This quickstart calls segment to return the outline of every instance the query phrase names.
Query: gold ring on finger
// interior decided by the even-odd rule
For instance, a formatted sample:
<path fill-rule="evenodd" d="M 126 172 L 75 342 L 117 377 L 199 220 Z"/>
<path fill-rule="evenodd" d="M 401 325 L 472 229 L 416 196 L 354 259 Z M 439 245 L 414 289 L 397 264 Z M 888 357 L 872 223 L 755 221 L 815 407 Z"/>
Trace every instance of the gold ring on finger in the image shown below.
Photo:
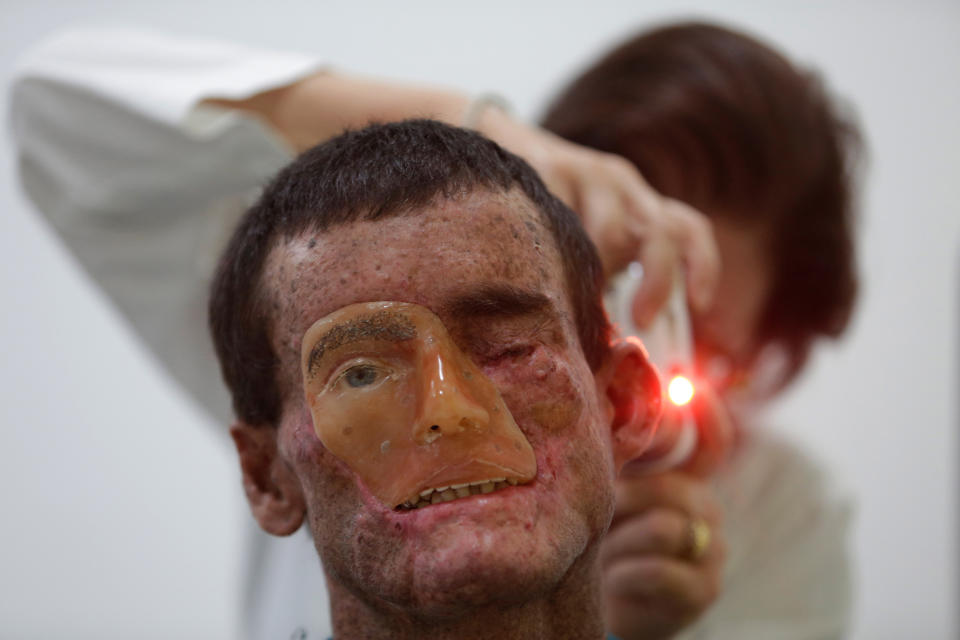
<path fill-rule="evenodd" d="M 686 547 L 685 557 L 694 562 L 701 560 L 706 554 L 709 548 L 712 535 L 710 527 L 704 519 L 693 517 L 689 519 L 688 532 L 688 541 Z"/>

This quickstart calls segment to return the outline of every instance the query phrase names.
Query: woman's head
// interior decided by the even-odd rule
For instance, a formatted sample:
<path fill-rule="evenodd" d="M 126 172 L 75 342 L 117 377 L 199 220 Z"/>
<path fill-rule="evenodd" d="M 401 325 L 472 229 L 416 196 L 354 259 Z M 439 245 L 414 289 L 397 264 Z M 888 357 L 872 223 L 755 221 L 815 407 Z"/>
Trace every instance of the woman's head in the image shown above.
<path fill-rule="evenodd" d="M 693 319 L 699 355 L 723 355 L 736 368 L 749 365 L 765 346 L 777 344 L 787 348 L 790 375 L 801 368 L 816 337 L 840 335 L 848 323 L 857 287 L 853 240 L 853 173 L 860 142 L 856 127 L 837 111 L 816 74 L 798 69 L 776 51 L 750 37 L 714 25 L 688 23 L 646 31 L 615 48 L 564 89 L 549 108 L 543 123 L 545 128 L 582 145 L 621 155 L 632 161 L 657 191 L 693 205 L 711 218 L 717 234 L 724 266 L 717 302 L 710 311 Z"/>

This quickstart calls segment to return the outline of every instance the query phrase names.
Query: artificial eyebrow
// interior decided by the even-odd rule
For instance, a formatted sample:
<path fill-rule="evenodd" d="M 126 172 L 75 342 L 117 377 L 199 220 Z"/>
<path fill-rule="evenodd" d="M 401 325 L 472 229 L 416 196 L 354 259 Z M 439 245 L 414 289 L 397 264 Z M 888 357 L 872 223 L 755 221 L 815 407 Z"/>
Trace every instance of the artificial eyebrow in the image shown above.
<path fill-rule="evenodd" d="M 416 327 L 410 319 L 394 311 L 383 310 L 372 314 L 358 317 L 336 325 L 322 335 L 317 341 L 311 350 L 308 362 L 308 370 L 311 375 L 315 375 L 315 369 L 326 352 L 351 343 L 367 339 L 378 339 L 396 342 L 409 340 L 417 336 Z"/>
<path fill-rule="evenodd" d="M 550 309 L 551 299 L 541 293 L 511 286 L 498 284 L 499 285 L 483 285 L 456 297 L 443 305 L 444 311 L 454 317 L 512 317 L 532 314 Z"/>

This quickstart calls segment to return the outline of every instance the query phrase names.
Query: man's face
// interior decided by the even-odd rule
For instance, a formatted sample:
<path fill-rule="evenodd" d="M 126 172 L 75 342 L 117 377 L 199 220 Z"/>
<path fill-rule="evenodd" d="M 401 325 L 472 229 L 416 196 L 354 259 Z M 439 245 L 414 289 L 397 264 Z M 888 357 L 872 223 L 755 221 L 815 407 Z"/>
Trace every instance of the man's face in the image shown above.
<path fill-rule="evenodd" d="M 328 574 L 352 593 L 425 612 L 450 613 L 489 602 L 522 602 L 556 584 L 575 566 L 591 564 L 596 543 L 611 518 L 613 465 L 609 427 L 612 412 L 583 357 L 554 241 L 526 197 L 478 192 L 451 200 L 442 199 L 414 215 L 343 225 L 319 235 L 297 237 L 272 251 L 263 279 L 272 296 L 274 349 L 280 355 L 284 410 L 277 434 L 278 456 L 294 472 L 305 500 L 309 525 Z M 528 483 L 414 509 L 397 509 L 395 503 L 426 477 L 406 478 L 403 464 L 384 465 L 380 471 L 350 462 L 350 456 L 324 446 L 316 432 L 337 427 L 321 409 L 317 429 L 304 395 L 322 395 L 323 387 L 300 374 L 305 335 L 310 352 L 327 329 L 308 330 L 324 317 L 344 324 L 357 317 L 356 304 L 378 301 L 410 303 L 393 308 L 420 315 L 422 334 L 443 339 L 446 359 L 487 378 L 509 412 L 496 435 L 510 442 L 512 421 L 532 448 L 537 472 Z M 380 413 L 371 418 L 393 422 L 379 427 L 393 433 L 404 432 L 402 413 L 415 422 L 418 412 L 398 407 L 396 414 Z M 327 382 L 343 363 L 321 357 L 317 361 L 319 379 Z M 363 386 L 370 372 L 354 371 L 350 380 Z M 468 384 L 464 387 L 474 400 L 484 395 Z M 473 403 L 488 412 L 488 398 Z M 354 426 L 372 421 L 366 414 Z"/>

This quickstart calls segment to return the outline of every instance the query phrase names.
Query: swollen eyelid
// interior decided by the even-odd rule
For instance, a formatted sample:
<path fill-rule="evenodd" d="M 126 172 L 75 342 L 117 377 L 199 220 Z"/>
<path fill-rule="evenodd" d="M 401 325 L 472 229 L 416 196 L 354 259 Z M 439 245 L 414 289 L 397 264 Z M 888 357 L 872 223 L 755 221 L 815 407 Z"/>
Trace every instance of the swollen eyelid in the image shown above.
<path fill-rule="evenodd" d="M 529 355 L 534 351 L 534 347 L 530 345 L 525 345 L 512 348 L 504 352 L 504 357 L 523 357 Z"/>
<path fill-rule="evenodd" d="M 504 349 L 485 359 L 485 364 L 495 364 L 501 362 L 518 360 L 531 355 L 536 348 L 532 345 L 520 345 Z"/>

